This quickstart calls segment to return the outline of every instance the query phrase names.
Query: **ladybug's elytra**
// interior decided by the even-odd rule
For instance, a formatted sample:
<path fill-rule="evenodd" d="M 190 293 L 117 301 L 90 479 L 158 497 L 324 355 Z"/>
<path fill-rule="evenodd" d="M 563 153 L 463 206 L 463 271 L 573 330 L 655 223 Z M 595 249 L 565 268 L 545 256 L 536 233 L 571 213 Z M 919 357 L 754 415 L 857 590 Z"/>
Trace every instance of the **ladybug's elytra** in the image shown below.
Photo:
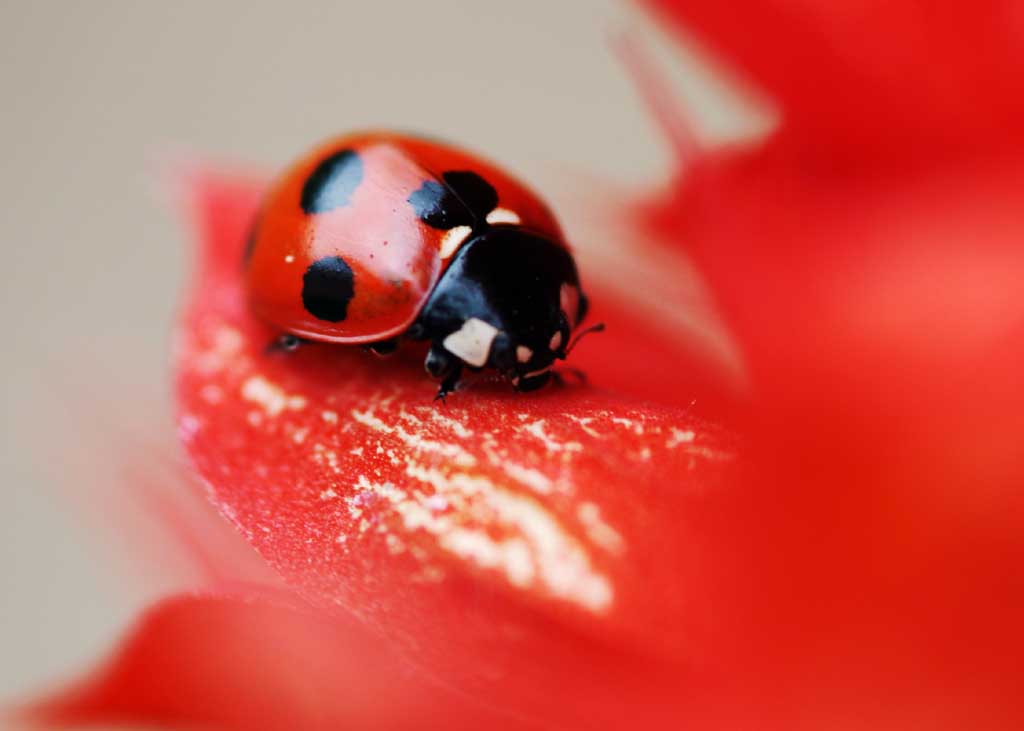
<path fill-rule="evenodd" d="M 575 264 L 560 228 L 547 206 L 529 189 L 493 164 L 446 144 L 385 132 L 369 132 L 332 139 L 298 161 L 273 185 L 259 213 L 246 254 L 246 284 L 255 315 L 280 330 L 286 348 L 303 340 L 362 345 L 381 354 L 394 350 L 402 338 L 432 342 L 424 364 L 429 374 L 441 380 L 440 398 L 456 387 L 463 368 L 494 368 L 522 392 L 537 389 L 549 381 L 554 360 L 567 357 L 571 334 L 588 311 Z"/>

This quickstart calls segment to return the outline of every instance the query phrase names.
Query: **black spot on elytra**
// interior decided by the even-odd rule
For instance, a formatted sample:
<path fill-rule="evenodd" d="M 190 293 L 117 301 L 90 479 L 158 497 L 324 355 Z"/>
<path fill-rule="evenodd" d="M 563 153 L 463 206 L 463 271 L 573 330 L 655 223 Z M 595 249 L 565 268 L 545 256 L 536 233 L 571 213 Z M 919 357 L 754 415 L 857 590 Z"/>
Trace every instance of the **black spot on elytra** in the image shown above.
<path fill-rule="evenodd" d="M 498 205 L 498 196 L 496 190 L 484 179 L 476 173 L 471 171 L 449 171 L 442 175 L 443 180 L 474 213 L 483 218 Z"/>
<path fill-rule="evenodd" d="M 348 205 L 354 192 L 363 179 L 364 175 L 363 162 L 357 153 L 350 149 L 344 149 L 323 160 L 308 177 L 303 186 L 301 197 L 301 205 L 304 211 L 309 214 L 323 213 L 342 206 Z"/>
<path fill-rule="evenodd" d="M 444 184 L 431 180 L 425 181 L 422 186 L 411 194 L 408 199 L 416 214 L 423 222 L 436 229 L 446 230 L 462 225 L 472 226 L 483 221 L 489 212 L 497 206 L 498 200 L 497 192 L 487 181 L 473 171 L 449 171 L 442 175 Z"/>
<path fill-rule="evenodd" d="M 337 256 L 323 257 L 311 264 L 303 275 L 302 299 L 305 309 L 317 319 L 332 322 L 340 322 L 347 317 L 347 308 L 354 295 L 354 278 L 352 270 L 345 260 Z"/>
<path fill-rule="evenodd" d="M 452 192 L 436 181 L 428 180 L 418 189 L 409 196 L 408 201 L 412 206 L 418 218 L 430 226 L 437 229 L 448 229 L 472 219 L 471 215 Z"/>

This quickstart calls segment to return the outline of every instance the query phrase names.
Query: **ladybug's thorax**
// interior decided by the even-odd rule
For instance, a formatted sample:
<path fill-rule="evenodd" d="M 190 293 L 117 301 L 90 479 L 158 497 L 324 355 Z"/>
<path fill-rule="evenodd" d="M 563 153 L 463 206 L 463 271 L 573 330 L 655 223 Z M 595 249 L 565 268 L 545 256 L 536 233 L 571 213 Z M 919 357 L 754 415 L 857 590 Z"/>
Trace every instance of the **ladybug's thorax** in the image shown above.
<path fill-rule="evenodd" d="M 564 358 L 569 335 L 584 314 L 576 266 L 565 247 L 533 232 L 513 225 L 498 225 L 486 229 L 463 244 L 438 282 L 410 333 L 411 337 L 433 341 L 432 356 L 437 370 L 442 372 L 451 366 L 452 357 L 472 368 L 493 367 L 510 379 L 523 391 L 541 385 L 549 376 L 548 370 L 557 358 Z"/>

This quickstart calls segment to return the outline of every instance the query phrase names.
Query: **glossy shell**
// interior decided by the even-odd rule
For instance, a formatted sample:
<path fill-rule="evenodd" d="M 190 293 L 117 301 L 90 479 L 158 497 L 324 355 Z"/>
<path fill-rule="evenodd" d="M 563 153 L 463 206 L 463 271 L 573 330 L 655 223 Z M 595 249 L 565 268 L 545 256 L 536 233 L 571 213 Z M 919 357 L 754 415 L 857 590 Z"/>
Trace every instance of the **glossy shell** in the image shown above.
<path fill-rule="evenodd" d="M 386 133 L 366 133 L 333 139 L 299 160 L 273 185 L 256 220 L 246 260 L 246 280 L 250 303 L 258 317 L 280 329 L 308 339 L 341 343 L 363 343 L 386 339 L 402 333 L 417 317 L 439 277 L 472 228 L 515 224 L 565 246 L 560 228 L 546 205 L 529 189 L 496 166 L 473 155 L 441 143 Z"/>

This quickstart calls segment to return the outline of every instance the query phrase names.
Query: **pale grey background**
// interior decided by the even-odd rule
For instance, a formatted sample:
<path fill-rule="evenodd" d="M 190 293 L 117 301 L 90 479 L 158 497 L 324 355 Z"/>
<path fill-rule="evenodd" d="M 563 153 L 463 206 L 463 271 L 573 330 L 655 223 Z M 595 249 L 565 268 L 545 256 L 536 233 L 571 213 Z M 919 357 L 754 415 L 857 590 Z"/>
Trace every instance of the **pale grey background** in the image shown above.
<path fill-rule="evenodd" d="M 107 506 L 84 508 L 81 489 L 108 476 L 69 454 L 120 440 L 142 402 L 156 432 L 170 424 L 162 395 L 166 387 L 167 333 L 184 267 L 181 232 L 154 191 L 153 163 L 183 149 L 276 167 L 324 136 L 371 124 L 427 131 L 485 151 L 529 179 L 551 180 L 551 170 L 569 170 L 625 182 L 656 181 L 666 168 L 664 149 L 606 41 L 622 29 L 651 33 L 625 0 L 434 0 L 430 2 L 354 1 L 267 4 L 243 2 L 4 2 L 0 5 L 0 192 L 2 245 L 3 429 L 0 441 L 0 698 L 17 697 L 80 669 L 102 654 L 156 588 L 129 573 L 112 553 L 126 548 L 103 535 L 118 528 L 103 521 Z M 709 135 L 729 136 L 733 109 L 692 77 L 692 62 L 676 69 L 697 100 L 701 124 Z"/>

